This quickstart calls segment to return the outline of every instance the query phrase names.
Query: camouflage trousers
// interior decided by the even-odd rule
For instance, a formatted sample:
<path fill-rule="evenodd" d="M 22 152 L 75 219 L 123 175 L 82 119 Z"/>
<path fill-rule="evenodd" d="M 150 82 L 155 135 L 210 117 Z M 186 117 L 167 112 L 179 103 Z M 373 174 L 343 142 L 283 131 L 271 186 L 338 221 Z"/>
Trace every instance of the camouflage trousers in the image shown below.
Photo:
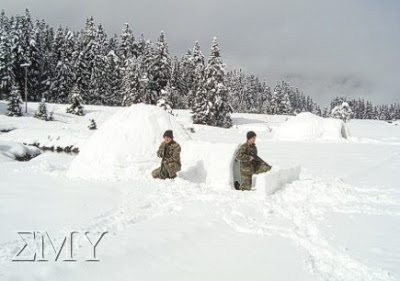
<path fill-rule="evenodd" d="M 169 164 L 164 164 L 159 168 L 156 169 L 152 171 L 152 174 L 153 178 L 165 179 L 170 178 L 174 178 L 178 175 L 176 173 L 181 170 L 181 166 L 179 164 L 175 163 L 167 163 Z"/>
<path fill-rule="evenodd" d="M 256 163 L 255 165 L 251 165 L 250 167 L 241 168 L 241 180 L 240 189 L 243 190 L 250 190 L 252 186 L 252 178 L 253 174 L 258 174 L 268 172 L 271 168 L 271 167 L 262 162 L 260 163 Z"/>

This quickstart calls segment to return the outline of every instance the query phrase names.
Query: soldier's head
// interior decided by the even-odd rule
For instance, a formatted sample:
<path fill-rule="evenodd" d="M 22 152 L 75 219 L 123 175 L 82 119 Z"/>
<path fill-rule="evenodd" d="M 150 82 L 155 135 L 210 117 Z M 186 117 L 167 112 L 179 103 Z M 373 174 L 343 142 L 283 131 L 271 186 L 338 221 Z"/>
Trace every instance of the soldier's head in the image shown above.
<path fill-rule="evenodd" d="M 247 138 L 247 144 L 251 145 L 255 143 L 256 139 L 257 136 L 255 132 L 251 131 L 249 131 L 246 136 Z"/>
<path fill-rule="evenodd" d="M 171 130 L 166 130 L 163 135 L 164 141 L 167 144 L 171 143 L 173 139 L 173 131 Z"/>

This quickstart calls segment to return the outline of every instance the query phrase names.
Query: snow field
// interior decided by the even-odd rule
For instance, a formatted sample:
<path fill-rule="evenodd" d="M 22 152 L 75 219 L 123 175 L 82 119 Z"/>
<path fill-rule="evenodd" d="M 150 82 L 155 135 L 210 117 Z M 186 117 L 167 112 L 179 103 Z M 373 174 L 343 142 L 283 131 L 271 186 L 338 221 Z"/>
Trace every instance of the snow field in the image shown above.
<path fill-rule="evenodd" d="M 160 160 L 155 156 L 164 128 L 160 130 L 148 154 L 140 155 L 146 159 L 143 163 L 132 161 L 131 169 L 125 170 L 110 164 L 117 177 L 109 176 L 106 181 L 67 177 L 68 170 L 79 156 L 53 153 L 44 153 L 28 162 L 0 161 L 0 218 L 2 222 L 0 245 L 0 280 L 134 280 L 265 280 L 309 281 L 313 280 L 346 281 L 360 280 L 373 281 L 399 281 L 400 241 L 397 234 L 400 230 L 400 206 L 399 177 L 396 169 L 400 160 L 399 133 L 395 126 L 385 122 L 352 120 L 348 125 L 355 137 L 360 139 L 299 142 L 271 140 L 285 117 L 271 123 L 264 115 L 234 114 L 235 126 L 229 130 L 190 124 L 187 111 L 179 111 L 176 122 L 182 127 L 193 127 L 195 131 L 188 140 L 182 136 L 175 138 L 182 146 L 183 169 L 175 180 L 151 180 L 149 172 L 158 165 Z M 82 263 L 17 264 L 9 262 L 21 245 L 14 231 L 21 230 L 49 230 L 54 237 L 63 237 L 66 231 L 110 231 L 99 250 L 101 262 L 93 266 Z M 31 132 L 45 140 L 48 134 L 52 136 L 49 144 L 57 142 L 53 135 L 61 126 L 65 126 L 61 139 L 71 133 L 71 140 L 83 147 L 100 129 L 112 112 L 118 114 L 122 108 L 92 107 L 88 115 L 98 115 L 98 131 L 89 131 L 87 118 L 66 115 L 62 122 L 37 122 L 32 117 L 12 118 L 4 117 L 0 122 L 0 127 L 12 127 L 16 130 L 0 134 L 1 141 L 16 143 L 31 138 Z M 257 145 L 261 156 L 274 167 L 271 172 L 254 176 L 256 192 L 236 192 L 229 184 L 231 159 L 238 144 L 244 142 L 244 134 L 251 127 L 258 133 Z M 281 178 L 288 179 L 284 187 L 265 197 L 265 192 L 280 185 Z M 61 119 L 61 107 L 54 115 Z M 84 241 L 77 241 L 77 245 L 84 246 Z M 140 168 L 142 173 L 131 171 Z M 218 172 L 226 174 L 218 178 Z"/>

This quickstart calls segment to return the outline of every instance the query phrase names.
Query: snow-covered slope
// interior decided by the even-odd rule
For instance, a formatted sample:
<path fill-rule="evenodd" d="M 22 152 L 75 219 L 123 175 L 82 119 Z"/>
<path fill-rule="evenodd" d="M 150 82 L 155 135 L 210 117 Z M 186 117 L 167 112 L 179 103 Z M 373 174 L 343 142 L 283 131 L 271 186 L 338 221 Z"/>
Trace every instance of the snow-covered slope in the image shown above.
<path fill-rule="evenodd" d="M 351 120 L 347 125 L 353 135 L 345 141 L 281 141 L 273 138 L 279 127 L 293 117 L 250 114 L 233 114 L 234 125 L 230 130 L 191 124 L 189 111 L 177 110 L 173 118 L 162 126 L 172 126 L 182 147 L 182 170 L 176 179 L 162 181 L 150 179 L 149 171 L 160 163 L 155 154 L 164 128 L 147 128 L 146 121 L 142 120 L 141 131 L 155 136 L 149 152 L 139 155 L 147 162 L 148 170 L 142 170 L 140 175 L 132 168 L 137 177 L 120 177 L 106 181 L 66 177 L 67 173 L 79 155 L 46 152 L 27 162 L 13 161 L 10 157 L 0 158 L 0 280 L 266 280 L 330 280 L 335 281 L 372 280 L 400 280 L 400 190 L 398 168 L 400 164 L 400 126 L 378 121 Z M 11 129 L 0 134 L 0 141 L 11 147 L 34 141 L 46 142 L 50 145 L 75 145 L 83 151 L 91 137 L 100 142 L 100 138 L 95 137 L 112 118 L 123 120 L 121 112 L 126 111 L 127 116 L 135 116 L 126 108 L 86 106 L 87 115 L 83 117 L 66 114 L 62 105 L 53 105 L 57 122 L 46 122 L 29 117 L 13 118 L 1 115 L 2 102 L 0 102 L 0 128 Z M 69 231 L 92 232 L 109 231 L 96 250 L 101 262 L 93 263 L 84 262 L 88 245 L 85 238 L 76 241 L 78 263 L 54 261 L 54 252 L 48 247 L 49 262 L 11 262 L 23 245 L 17 231 L 48 231 L 58 246 Z M 256 192 L 239 192 L 231 188 L 229 167 L 234 149 L 245 140 L 245 132 L 250 129 L 258 132 L 257 144 L 260 156 L 279 170 L 255 177 Z M 116 135 L 128 137 L 117 144 L 130 143 L 130 138 L 117 130 L 122 127 L 130 130 L 128 121 L 110 129 Z M 89 118 L 95 118 L 99 128 L 98 132 L 88 130 Z M 31 114 L 38 104 L 30 103 L 29 108 Z M 106 153 L 108 148 L 100 146 L 96 151 Z M 175 121 L 183 131 L 182 136 L 174 126 Z"/>

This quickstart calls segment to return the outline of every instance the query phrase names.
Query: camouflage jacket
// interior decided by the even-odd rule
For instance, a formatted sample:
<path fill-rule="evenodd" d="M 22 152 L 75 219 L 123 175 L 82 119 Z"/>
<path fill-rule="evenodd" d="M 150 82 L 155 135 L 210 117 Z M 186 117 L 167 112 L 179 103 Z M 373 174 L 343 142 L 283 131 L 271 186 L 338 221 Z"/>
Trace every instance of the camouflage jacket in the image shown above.
<path fill-rule="evenodd" d="M 241 163 L 241 169 L 246 168 L 251 168 L 252 166 L 252 161 L 250 161 L 250 155 L 253 154 L 253 155 L 257 155 L 257 148 L 255 144 L 254 144 L 250 146 L 246 144 L 248 143 L 244 143 L 244 144 L 240 146 L 236 153 L 236 159 L 240 161 Z"/>
<path fill-rule="evenodd" d="M 175 163 L 181 166 L 181 162 L 180 157 L 181 148 L 179 144 L 177 142 L 173 141 L 171 143 L 167 144 L 164 142 L 162 142 L 157 152 L 157 156 L 164 159 L 168 165 L 170 163 Z"/>

